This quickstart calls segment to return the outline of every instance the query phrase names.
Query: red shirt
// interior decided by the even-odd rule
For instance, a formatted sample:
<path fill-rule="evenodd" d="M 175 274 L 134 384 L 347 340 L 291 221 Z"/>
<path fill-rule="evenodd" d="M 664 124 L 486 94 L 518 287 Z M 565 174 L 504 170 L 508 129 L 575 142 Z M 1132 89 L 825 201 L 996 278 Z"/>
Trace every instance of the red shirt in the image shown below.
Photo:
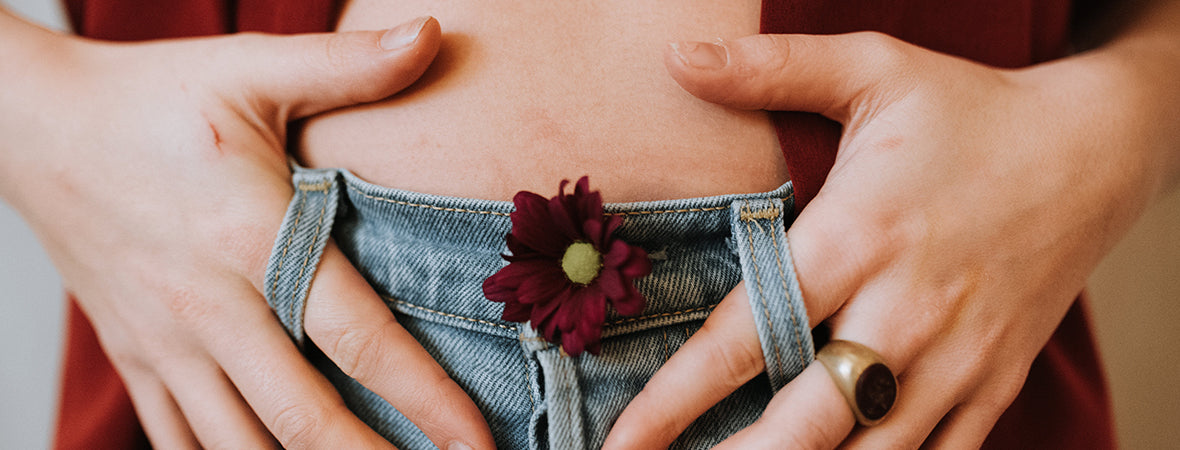
<path fill-rule="evenodd" d="M 927 48 L 1002 67 L 1027 66 L 1066 54 L 1072 6 L 1070 0 L 996 0 L 985 2 L 959 2 L 943 0 L 763 0 L 762 32 L 828 34 L 867 30 L 880 31 Z M 1110 448 L 1114 446 L 1111 410 L 1103 372 L 1089 325 L 1084 301 L 1079 297 L 1033 365 L 1022 391 L 994 428 L 984 447 L 994 448 Z M 135 40 L 220 34 L 241 31 L 288 33 L 329 31 L 333 28 L 339 5 L 333 0 L 65 0 L 77 33 L 98 39 Z M 70 307 L 66 358 L 55 447 L 60 448 L 138 448 L 148 446 L 121 382 L 102 353 L 92 328 L 76 306 Z M 833 163 L 840 134 L 840 125 L 811 113 L 773 113 L 790 174 L 796 190 L 797 207 L 803 208 L 819 189 Z"/>

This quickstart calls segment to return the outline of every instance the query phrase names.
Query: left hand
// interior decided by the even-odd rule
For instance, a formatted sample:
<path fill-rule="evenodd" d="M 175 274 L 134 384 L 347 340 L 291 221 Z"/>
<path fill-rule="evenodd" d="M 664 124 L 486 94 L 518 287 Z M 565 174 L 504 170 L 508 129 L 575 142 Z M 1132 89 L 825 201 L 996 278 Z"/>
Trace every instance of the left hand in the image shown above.
<path fill-rule="evenodd" d="M 1020 390 L 1031 365 L 1100 260 L 1163 185 L 1157 140 L 1148 124 L 1159 111 L 1144 110 L 1126 90 L 1125 73 L 1100 55 L 1088 54 L 1020 70 L 1001 70 L 929 51 L 880 34 L 860 33 L 839 36 L 761 35 L 713 44 L 682 43 L 666 52 L 666 64 L 673 77 L 693 96 L 736 108 L 816 112 L 845 125 L 837 159 L 821 191 L 787 233 L 812 325 L 827 320 L 834 338 L 855 341 L 876 350 L 899 377 L 898 398 L 889 416 L 877 427 L 856 427 L 852 413 L 823 366 L 814 363 L 776 395 L 759 421 L 724 442 L 725 448 L 827 448 L 850 444 L 872 448 L 917 447 L 924 443 L 955 448 L 978 447 Z M 665 448 L 703 412 L 762 371 L 765 365 L 744 289 L 740 284 L 621 414 L 607 440 L 606 448 Z"/>

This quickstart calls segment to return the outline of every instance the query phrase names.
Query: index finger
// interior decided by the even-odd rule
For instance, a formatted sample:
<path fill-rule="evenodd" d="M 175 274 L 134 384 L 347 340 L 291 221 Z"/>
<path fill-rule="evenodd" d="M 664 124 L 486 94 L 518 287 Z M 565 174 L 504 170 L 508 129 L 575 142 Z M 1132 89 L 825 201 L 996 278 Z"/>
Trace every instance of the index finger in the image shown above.
<path fill-rule="evenodd" d="M 194 326 L 209 352 L 222 368 L 250 406 L 274 436 L 287 448 L 393 448 L 390 444 L 356 417 L 347 407 L 332 385 L 300 353 L 265 301 L 248 281 L 243 280 L 240 286 L 219 290 L 214 285 L 206 295 L 214 295 L 174 302 L 177 315 Z M 209 298 L 231 298 L 235 301 L 208 301 Z"/>
<path fill-rule="evenodd" d="M 496 448 L 489 427 L 475 403 L 418 342 L 410 333 L 400 326 L 384 302 L 334 243 L 329 242 L 309 294 L 304 318 L 307 335 L 343 372 L 385 399 L 419 428 L 438 448 L 447 449 L 462 444 L 475 449 Z"/>
<path fill-rule="evenodd" d="M 744 284 L 739 284 L 714 310 L 701 328 L 667 361 L 623 411 L 608 435 L 604 448 L 666 448 L 703 413 L 763 371 L 765 367 L 762 352 L 749 305 Z"/>

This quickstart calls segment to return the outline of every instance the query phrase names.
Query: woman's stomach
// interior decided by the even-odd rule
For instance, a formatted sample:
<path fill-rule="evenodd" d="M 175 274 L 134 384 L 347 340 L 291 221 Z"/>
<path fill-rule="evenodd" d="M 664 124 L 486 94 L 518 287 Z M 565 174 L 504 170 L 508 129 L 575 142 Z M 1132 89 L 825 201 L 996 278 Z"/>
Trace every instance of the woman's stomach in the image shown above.
<path fill-rule="evenodd" d="M 338 30 L 386 28 L 422 15 L 436 16 L 443 28 L 443 47 L 431 68 L 416 85 L 384 101 L 340 110 L 308 120 L 296 145 L 296 157 L 308 167 L 342 167 L 375 184 L 426 193 L 508 201 L 518 190 L 531 190 L 547 196 L 554 194 L 559 181 L 589 175 L 594 189 L 602 189 L 605 201 L 622 202 L 770 191 L 785 182 L 788 176 L 773 127 L 763 111 L 738 111 L 706 103 L 687 94 L 667 75 L 662 53 L 670 41 L 734 38 L 758 32 L 760 1 L 654 3 L 650 0 L 542 1 L 502 1 L 468 0 L 458 2 L 354 0 L 343 8 Z"/>

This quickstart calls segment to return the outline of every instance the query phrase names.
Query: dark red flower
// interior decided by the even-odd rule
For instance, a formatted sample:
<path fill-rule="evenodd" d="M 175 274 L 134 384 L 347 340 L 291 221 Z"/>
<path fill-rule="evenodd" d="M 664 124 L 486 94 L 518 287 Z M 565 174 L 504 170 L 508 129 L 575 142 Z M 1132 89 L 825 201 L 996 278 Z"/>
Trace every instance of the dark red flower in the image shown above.
<path fill-rule="evenodd" d="M 618 215 L 604 216 L 601 194 L 588 188 L 588 176 L 578 179 L 573 194 L 564 193 L 569 180 L 561 181 L 558 195 L 550 199 L 531 192 L 521 191 L 513 198 L 516 209 L 510 216 L 513 226 L 506 238 L 511 255 L 501 255 L 510 263 L 483 282 L 483 290 L 488 299 L 506 304 L 501 318 L 508 321 L 527 322 L 549 341 L 561 345 L 568 355 L 577 355 L 585 351 L 598 355 L 607 302 L 622 315 L 631 316 L 641 313 L 645 306 L 645 298 L 634 286 L 633 280 L 650 274 L 651 265 L 645 251 L 613 236 L 624 219 Z"/>

